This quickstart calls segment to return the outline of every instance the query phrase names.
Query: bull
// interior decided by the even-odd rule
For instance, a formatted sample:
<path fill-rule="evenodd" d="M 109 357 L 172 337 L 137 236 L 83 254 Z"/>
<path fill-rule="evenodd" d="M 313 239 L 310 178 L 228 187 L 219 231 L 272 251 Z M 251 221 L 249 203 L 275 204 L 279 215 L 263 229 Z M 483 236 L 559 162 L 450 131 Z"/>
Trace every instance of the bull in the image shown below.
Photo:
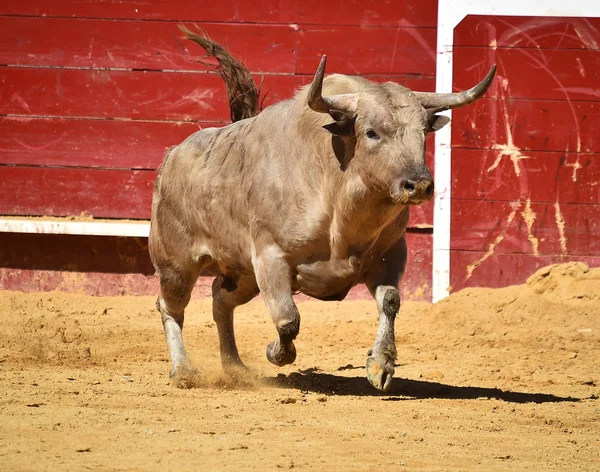
<path fill-rule="evenodd" d="M 279 367 L 296 361 L 294 341 L 300 330 L 300 315 L 292 294 L 299 292 L 321 300 L 343 300 L 354 285 L 365 284 L 377 305 L 379 326 L 366 360 L 366 377 L 375 388 L 386 392 L 391 386 L 397 353 L 393 326 L 401 305 L 398 286 L 405 271 L 407 256 L 406 231 L 411 206 L 432 200 L 435 186 L 425 160 L 425 136 L 443 127 L 450 120 L 438 112 L 470 104 L 482 96 L 494 78 L 495 65 L 480 84 L 464 92 L 443 94 L 412 91 L 394 82 L 378 84 L 361 77 L 335 74 L 324 77 L 327 58 L 323 56 L 310 85 L 300 88 L 293 98 L 276 103 L 253 116 L 220 128 L 207 128 L 194 133 L 166 154 L 154 187 L 149 245 L 151 258 L 160 279 L 160 293 L 157 302 L 172 363 L 171 377 L 195 371 L 188 358 L 182 336 L 184 313 L 199 273 L 212 274 L 213 316 L 218 333 L 223 368 L 243 367 L 236 344 L 234 332 L 234 310 L 261 293 L 279 336 L 266 347 L 266 358 Z M 187 31 L 189 38 L 202 44 L 199 36 Z M 246 73 L 247 69 L 226 55 Z"/>

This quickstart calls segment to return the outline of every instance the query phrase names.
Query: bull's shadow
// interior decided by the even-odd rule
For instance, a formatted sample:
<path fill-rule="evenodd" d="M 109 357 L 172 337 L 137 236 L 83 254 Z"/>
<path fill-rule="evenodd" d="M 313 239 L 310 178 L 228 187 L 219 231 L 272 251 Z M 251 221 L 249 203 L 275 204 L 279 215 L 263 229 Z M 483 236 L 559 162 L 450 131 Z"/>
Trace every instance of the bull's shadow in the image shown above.
<path fill-rule="evenodd" d="M 324 373 L 316 369 L 308 369 L 304 371 L 292 373 L 287 376 L 280 374 L 276 377 L 272 377 L 265 379 L 268 384 L 278 387 L 328 395 L 355 396 L 381 396 L 384 401 L 399 401 L 419 399 L 472 399 L 485 398 L 496 399 L 514 403 L 542 403 L 565 402 L 579 402 L 580 398 L 568 397 L 563 397 L 542 393 L 529 393 L 510 391 L 494 388 L 488 388 L 469 386 L 453 386 L 437 382 L 397 378 L 393 379 L 390 391 L 385 393 L 379 392 L 372 387 L 364 376 L 349 377 Z M 340 370 L 351 368 L 364 372 L 364 367 L 347 367 Z"/>

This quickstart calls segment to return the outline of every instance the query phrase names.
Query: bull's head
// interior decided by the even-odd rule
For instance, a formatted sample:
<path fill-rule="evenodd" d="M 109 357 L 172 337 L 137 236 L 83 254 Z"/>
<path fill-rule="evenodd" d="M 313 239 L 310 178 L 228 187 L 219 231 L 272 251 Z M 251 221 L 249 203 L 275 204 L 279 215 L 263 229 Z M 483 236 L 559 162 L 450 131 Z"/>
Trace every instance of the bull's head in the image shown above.
<path fill-rule="evenodd" d="M 436 113 L 470 104 L 481 97 L 489 87 L 495 74 L 495 65 L 480 84 L 464 92 L 443 94 L 412 91 L 395 83 L 387 83 L 380 85 L 365 81 L 365 87 L 358 92 L 322 97 L 322 88 L 327 56 L 323 56 L 308 93 L 308 105 L 313 111 L 329 114 L 336 122 L 325 126 L 328 131 L 341 138 L 352 141 L 354 165 L 363 176 L 365 181 L 378 188 L 396 204 L 419 204 L 432 198 L 434 187 L 431 175 L 425 161 L 425 141 L 426 133 L 439 130 L 449 122 L 449 118 Z"/>

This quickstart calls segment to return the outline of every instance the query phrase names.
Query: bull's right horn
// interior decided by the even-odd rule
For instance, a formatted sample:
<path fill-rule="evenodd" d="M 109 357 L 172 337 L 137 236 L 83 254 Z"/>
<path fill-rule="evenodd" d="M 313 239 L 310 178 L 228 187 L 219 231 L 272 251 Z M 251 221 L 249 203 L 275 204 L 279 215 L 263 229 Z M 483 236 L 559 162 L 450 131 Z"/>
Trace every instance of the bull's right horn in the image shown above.
<path fill-rule="evenodd" d="M 326 64 L 327 56 L 323 55 L 310 87 L 307 100 L 309 107 L 313 110 L 320 113 L 329 113 L 332 111 L 339 111 L 344 113 L 355 114 L 357 106 L 357 94 L 340 94 L 327 97 L 322 97 L 322 88 Z"/>

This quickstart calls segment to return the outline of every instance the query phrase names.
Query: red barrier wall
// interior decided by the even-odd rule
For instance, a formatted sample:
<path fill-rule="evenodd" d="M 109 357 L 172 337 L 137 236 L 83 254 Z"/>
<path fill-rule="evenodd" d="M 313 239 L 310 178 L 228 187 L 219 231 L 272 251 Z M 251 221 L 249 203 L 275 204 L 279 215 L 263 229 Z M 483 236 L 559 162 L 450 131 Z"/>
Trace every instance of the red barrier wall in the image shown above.
<path fill-rule="evenodd" d="M 196 23 L 247 65 L 268 94 L 267 104 L 289 97 L 297 87 L 309 83 L 322 53 L 329 54 L 328 71 L 366 76 L 378 81 L 393 80 L 412 88 L 432 92 L 434 86 L 437 3 L 433 0 L 420 2 L 368 1 L 258 0 L 254 2 L 165 0 L 144 3 L 107 0 L 56 0 L 44 2 L 4 2 L 0 7 L 0 162 L 0 215 L 56 216 L 149 219 L 152 183 L 166 149 L 200 128 L 228 123 L 229 114 L 224 86 L 217 75 L 192 61 L 203 53 L 200 47 L 184 39 L 176 25 Z M 59 236 L 0 234 L 0 288 L 27 290 L 80 290 L 96 294 L 155 292 L 157 282 L 151 278 L 145 240 Z M 405 297 L 429 298 L 431 281 L 431 234 L 410 234 L 412 264 L 403 286 Z M 432 204 L 414 209 L 411 225 L 432 225 Z M 206 292 L 207 281 L 200 282 L 199 295 Z"/>
<path fill-rule="evenodd" d="M 455 87 L 462 90 L 477 81 L 494 62 L 498 64 L 497 78 L 484 99 L 471 106 L 454 111 L 453 131 L 451 255 L 451 284 L 454 289 L 470 286 L 504 286 L 523 282 L 536 269 L 551 263 L 580 260 L 600 266 L 600 19 L 570 18 L 483 17 L 469 16 L 455 30 L 454 67 Z"/>
<path fill-rule="evenodd" d="M 221 78 L 192 61 L 203 53 L 198 46 L 183 39 L 176 25 L 195 22 L 247 64 L 268 93 L 268 104 L 289 97 L 297 87 L 309 83 L 322 53 L 329 54 L 328 71 L 363 75 L 378 81 L 393 80 L 414 89 L 434 91 L 437 2 L 279 0 L 203 2 L 187 0 L 156 1 L 145 4 L 107 0 L 57 0 L 45 2 L 5 2 L 0 9 L 0 215 L 59 216 L 142 219 L 149 218 L 152 182 L 165 150 L 201 127 L 227 124 L 229 113 Z M 521 282 L 537 268 L 556 261 L 581 260 L 600 265 L 600 19 L 493 17 L 466 17 L 455 31 L 454 81 L 456 90 L 466 89 L 481 79 L 492 63 L 498 63 L 498 76 L 484 100 L 453 113 L 451 284 L 454 290 L 469 286 L 501 286 Z M 144 239 L 0 234 L 0 288 L 31 290 L 81 290 L 93 294 L 142 293 L 157 291 Z M 405 297 L 429 299 L 431 282 L 431 234 L 409 234 L 410 266 L 402 289 Z M 432 226 L 432 204 L 413 209 L 411 227 Z M 428 139 L 428 159 L 432 165 L 433 139 Z M 208 282 L 201 281 L 198 295 L 207 293 Z"/>

